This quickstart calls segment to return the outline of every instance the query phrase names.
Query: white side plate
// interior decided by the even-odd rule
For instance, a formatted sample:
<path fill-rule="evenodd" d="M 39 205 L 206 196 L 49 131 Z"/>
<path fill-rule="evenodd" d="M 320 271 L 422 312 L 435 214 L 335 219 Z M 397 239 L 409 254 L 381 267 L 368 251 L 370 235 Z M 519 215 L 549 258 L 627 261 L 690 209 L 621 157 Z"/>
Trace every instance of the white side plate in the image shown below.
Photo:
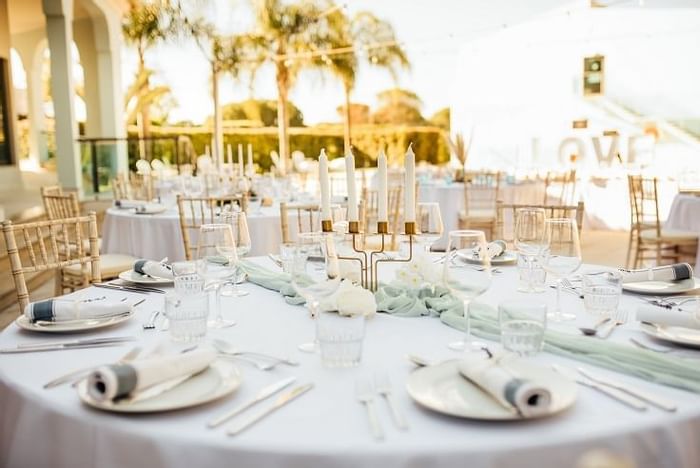
<path fill-rule="evenodd" d="M 98 409 L 112 412 L 125 413 L 140 413 L 163 412 L 187 408 L 204 404 L 223 397 L 235 391 L 241 385 L 241 377 L 236 367 L 229 363 L 216 360 L 210 367 L 173 388 L 152 398 L 130 403 L 125 400 L 115 402 L 111 401 L 99 402 L 90 397 L 87 390 L 87 380 L 82 380 L 78 387 L 78 395 L 85 404 Z"/>
<path fill-rule="evenodd" d="M 151 285 L 161 285 L 173 283 L 173 279 L 161 278 L 156 278 L 140 274 L 132 270 L 127 270 L 119 274 L 119 279 L 129 282 L 138 284 Z"/>
<path fill-rule="evenodd" d="M 495 266 L 500 265 L 513 264 L 517 262 L 517 252 L 511 250 L 507 250 L 499 256 L 491 259 L 491 264 Z M 474 258 L 473 251 L 469 250 L 457 250 L 457 256 L 464 261 L 468 263 L 478 264 L 482 262 Z"/>
<path fill-rule="evenodd" d="M 640 325 L 643 332 L 652 337 L 668 342 L 683 346 L 696 347 L 700 347 L 700 330 L 686 328 L 652 324 L 641 323 Z"/>
<path fill-rule="evenodd" d="M 415 371 L 409 376 L 406 387 L 409 394 L 417 403 L 429 409 L 440 413 L 463 418 L 498 421 L 523 420 L 523 417 L 505 408 L 489 395 L 460 375 L 457 366 L 459 360 L 452 360 L 437 365 L 424 367 Z M 547 386 L 552 394 L 552 402 L 547 416 L 558 413 L 572 406 L 576 400 L 577 392 L 577 384 L 549 368 L 522 361 L 512 361 L 506 365 L 521 377 L 534 380 Z"/>
<path fill-rule="evenodd" d="M 114 317 L 110 317 L 87 319 L 78 321 L 60 322 L 55 322 L 43 324 L 41 323 L 32 323 L 25 315 L 20 315 L 15 321 L 16 325 L 24 330 L 47 333 L 64 333 L 88 331 L 111 326 L 118 324 L 130 319 L 134 313 L 133 311 Z"/>
<path fill-rule="evenodd" d="M 625 291 L 642 294 L 664 295 L 685 293 L 686 292 L 692 291 L 700 287 L 700 281 L 695 278 L 690 278 L 685 280 L 675 281 L 649 281 L 629 283 L 624 283 L 622 287 Z"/>

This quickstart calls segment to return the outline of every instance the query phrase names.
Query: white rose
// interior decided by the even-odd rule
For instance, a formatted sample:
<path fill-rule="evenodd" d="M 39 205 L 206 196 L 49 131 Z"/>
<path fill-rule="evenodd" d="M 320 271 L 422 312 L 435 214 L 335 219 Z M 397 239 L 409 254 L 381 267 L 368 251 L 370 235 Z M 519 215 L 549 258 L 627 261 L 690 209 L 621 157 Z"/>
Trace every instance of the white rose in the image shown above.
<path fill-rule="evenodd" d="M 361 315 L 368 317 L 375 314 L 377 308 L 374 294 L 370 291 L 357 286 L 348 289 L 339 290 L 336 296 L 336 300 L 339 314 L 344 316 Z"/>

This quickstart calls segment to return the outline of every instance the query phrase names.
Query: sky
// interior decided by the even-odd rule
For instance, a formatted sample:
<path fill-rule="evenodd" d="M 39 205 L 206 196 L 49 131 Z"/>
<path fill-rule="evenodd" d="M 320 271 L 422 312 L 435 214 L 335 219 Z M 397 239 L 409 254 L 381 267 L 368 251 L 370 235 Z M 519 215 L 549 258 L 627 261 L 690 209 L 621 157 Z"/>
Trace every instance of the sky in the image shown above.
<path fill-rule="evenodd" d="M 450 94 L 459 51 L 463 45 L 475 38 L 542 13 L 567 2 L 560 0 L 338 0 L 350 15 L 365 10 L 391 22 L 409 57 L 411 69 L 400 74 L 398 86 L 415 91 L 423 101 L 423 115 L 429 117 L 437 111 L 450 105 Z M 169 121 L 189 120 L 200 124 L 213 113 L 211 99 L 208 63 L 196 45 L 184 42 L 159 46 L 148 53 L 146 60 L 148 66 L 156 71 L 156 81 L 171 87 L 177 106 L 170 112 Z M 303 112 L 306 124 L 341 121 L 336 108 L 343 103 L 344 98 L 340 82 L 331 75 L 310 72 L 301 74 L 290 94 L 290 98 Z M 223 33 L 244 32 L 253 24 L 249 0 L 215 0 L 204 14 Z M 376 105 L 376 93 L 395 86 L 387 71 L 362 65 L 351 102 Z M 251 95 L 246 81 L 235 81 L 227 77 L 222 80 L 220 87 L 221 103 L 245 100 Z M 259 99 L 276 99 L 276 87 L 271 67 L 265 67 L 259 74 L 254 84 L 253 97 Z M 136 59 L 134 51 L 126 47 L 122 53 L 122 75 L 125 88 L 133 79 L 136 68 Z"/>

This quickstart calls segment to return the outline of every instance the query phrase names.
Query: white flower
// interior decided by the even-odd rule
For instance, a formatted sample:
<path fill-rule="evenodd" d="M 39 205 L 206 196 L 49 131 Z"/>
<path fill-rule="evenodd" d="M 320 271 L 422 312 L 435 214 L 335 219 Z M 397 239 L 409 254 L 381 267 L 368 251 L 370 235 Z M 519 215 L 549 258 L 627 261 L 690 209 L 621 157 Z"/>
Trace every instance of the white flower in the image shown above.
<path fill-rule="evenodd" d="M 344 316 L 363 315 L 367 317 L 374 315 L 377 309 L 375 298 L 372 292 L 358 286 L 353 286 L 350 288 L 346 288 L 339 290 L 336 296 L 336 300 L 339 314 Z"/>

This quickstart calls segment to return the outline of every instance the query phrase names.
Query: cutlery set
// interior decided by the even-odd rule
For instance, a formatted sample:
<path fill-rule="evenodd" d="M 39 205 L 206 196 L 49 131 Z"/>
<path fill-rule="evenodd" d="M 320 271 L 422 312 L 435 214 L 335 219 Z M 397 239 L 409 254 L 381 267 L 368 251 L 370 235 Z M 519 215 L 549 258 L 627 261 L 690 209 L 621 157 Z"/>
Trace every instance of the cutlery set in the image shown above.
<path fill-rule="evenodd" d="M 393 397 L 391 382 L 388 375 L 384 373 L 380 373 L 375 376 L 374 382 L 368 378 L 360 378 L 356 381 L 355 390 L 355 397 L 366 409 L 372 437 L 377 441 L 382 441 L 385 437 L 384 432 L 375 407 L 375 397 L 383 397 L 389 409 L 393 423 L 399 430 L 404 431 L 408 430 L 408 424 L 399 409 Z"/>
<path fill-rule="evenodd" d="M 126 342 L 135 341 L 137 337 L 110 337 L 82 339 L 58 342 L 53 342 L 38 344 L 20 344 L 10 348 L 0 348 L 0 354 L 23 353 L 73 349 L 93 348 L 97 347 L 116 346 L 122 345 Z"/>
<path fill-rule="evenodd" d="M 601 376 L 589 370 L 578 367 L 576 371 L 553 363 L 552 368 L 564 376 L 573 380 L 580 384 L 594 389 L 638 411 L 646 411 L 649 404 L 668 412 L 674 412 L 678 409 L 676 404 L 666 399 L 651 392 L 635 388 L 613 379 Z"/>

